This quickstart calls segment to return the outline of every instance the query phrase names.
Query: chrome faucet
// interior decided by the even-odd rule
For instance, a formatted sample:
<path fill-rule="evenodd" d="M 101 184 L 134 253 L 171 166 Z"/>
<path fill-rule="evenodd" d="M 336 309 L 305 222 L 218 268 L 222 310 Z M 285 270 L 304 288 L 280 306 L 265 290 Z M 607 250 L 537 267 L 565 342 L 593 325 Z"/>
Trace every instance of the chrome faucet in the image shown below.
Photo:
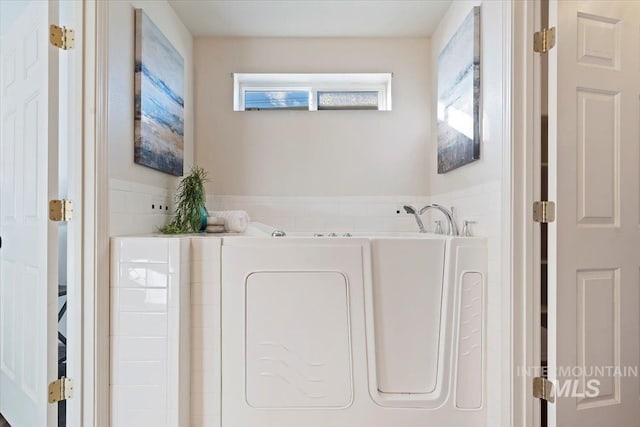
<path fill-rule="evenodd" d="M 416 208 L 410 205 L 406 205 L 405 204 L 404 209 L 406 213 L 414 215 L 414 216 L 419 227 L 421 233 L 426 233 L 426 231 L 423 223 L 420 217 L 422 213 L 422 211 L 418 212 Z"/>
<path fill-rule="evenodd" d="M 430 209 L 434 209 L 438 210 L 444 214 L 448 222 L 449 227 L 448 231 L 448 235 L 458 236 L 459 234 L 458 228 L 454 216 L 454 211 L 453 206 L 450 210 L 443 206 L 438 204 L 433 203 L 425 206 L 419 211 L 420 215 L 424 213 Z"/>

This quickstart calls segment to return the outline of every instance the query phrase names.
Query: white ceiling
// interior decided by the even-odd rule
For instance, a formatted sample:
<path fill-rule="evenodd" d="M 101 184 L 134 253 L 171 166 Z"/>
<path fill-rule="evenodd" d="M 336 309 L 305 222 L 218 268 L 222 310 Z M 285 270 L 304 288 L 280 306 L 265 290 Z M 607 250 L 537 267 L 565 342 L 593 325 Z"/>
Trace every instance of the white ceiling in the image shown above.
<path fill-rule="evenodd" d="M 422 37 L 431 35 L 453 0 L 168 0 L 171 5 L 190 31 L 196 36 L 271 37 Z"/>

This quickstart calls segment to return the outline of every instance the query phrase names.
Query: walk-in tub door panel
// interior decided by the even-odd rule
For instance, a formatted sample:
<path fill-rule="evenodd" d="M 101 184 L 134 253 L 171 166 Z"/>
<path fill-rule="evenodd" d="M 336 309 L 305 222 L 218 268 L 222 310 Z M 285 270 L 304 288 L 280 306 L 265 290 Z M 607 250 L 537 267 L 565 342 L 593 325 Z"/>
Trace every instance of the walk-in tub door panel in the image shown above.
<path fill-rule="evenodd" d="M 252 408 L 264 408 L 347 407 L 352 399 L 351 362 L 348 290 L 348 281 L 342 273 L 328 271 L 291 271 L 287 272 L 256 272 L 247 277 L 245 283 L 246 330 L 245 335 L 246 359 L 246 401 Z"/>
<path fill-rule="evenodd" d="M 395 239 L 372 239 L 372 256 L 376 344 L 377 386 L 380 393 L 424 394 L 433 393 L 437 386 L 443 292 L 443 276 L 445 249 L 445 240 L 429 239 Z"/>

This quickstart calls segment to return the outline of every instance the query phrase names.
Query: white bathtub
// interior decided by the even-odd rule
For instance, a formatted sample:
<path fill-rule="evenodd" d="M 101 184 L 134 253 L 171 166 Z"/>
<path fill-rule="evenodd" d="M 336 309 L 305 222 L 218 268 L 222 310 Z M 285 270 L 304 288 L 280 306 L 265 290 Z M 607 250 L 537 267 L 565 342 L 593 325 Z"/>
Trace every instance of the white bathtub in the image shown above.
<path fill-rule="evenodd" d="M 306 427 L 422 427 L 427 426 L 486 427 L 485 306 L 487 253 L 485 238 L 456 238 L 420 233 L 359 233 L 349 237 L 311 237 L 314 233 L 291 234 L 287 237 L 271 237 L 271 227 L 253 224 L 244 235 L 137 236 L 112 238 L 111 410 L 113 427 L 129 425 L 134 418 L 137 426 Z"/>
<path fill-rule="evenodd" d="M 222 245 L 222 427 L 251 425 L 291 427 L 394 426 L 454 425 L 460 427 L 480 427 L 486 425 L 485 394 L 485 347 L 486 241 L 481 238 L 460 238 L 418 233 L 354 233 L 350 236 L 313 237 L 314 233 L 295 233 L 271 238 L 223 237 Z"/>

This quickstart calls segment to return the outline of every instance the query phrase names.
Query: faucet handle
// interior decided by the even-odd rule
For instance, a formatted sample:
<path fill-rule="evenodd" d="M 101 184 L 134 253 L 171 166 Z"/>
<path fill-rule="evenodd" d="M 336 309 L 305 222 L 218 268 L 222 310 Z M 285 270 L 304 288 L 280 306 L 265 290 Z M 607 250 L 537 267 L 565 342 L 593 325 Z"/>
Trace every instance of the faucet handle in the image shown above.
<path fill-rule="evenodd" d="M 471 225 L 478 223 L 475 221 L 466 220 L 464 221 L 463 222 L 463 229 L 461 235 L 465 237 L 470 237 L 474 236 L 472 234 Z"/>
<path fill-rule="evenodd" d="M 440 220 L 436 220 L 435 222 L 434 220 L 435 228 L 434 233 L 437 234 L 444 234 L 444 232 L 442 226 L 442 221 Z"/>

